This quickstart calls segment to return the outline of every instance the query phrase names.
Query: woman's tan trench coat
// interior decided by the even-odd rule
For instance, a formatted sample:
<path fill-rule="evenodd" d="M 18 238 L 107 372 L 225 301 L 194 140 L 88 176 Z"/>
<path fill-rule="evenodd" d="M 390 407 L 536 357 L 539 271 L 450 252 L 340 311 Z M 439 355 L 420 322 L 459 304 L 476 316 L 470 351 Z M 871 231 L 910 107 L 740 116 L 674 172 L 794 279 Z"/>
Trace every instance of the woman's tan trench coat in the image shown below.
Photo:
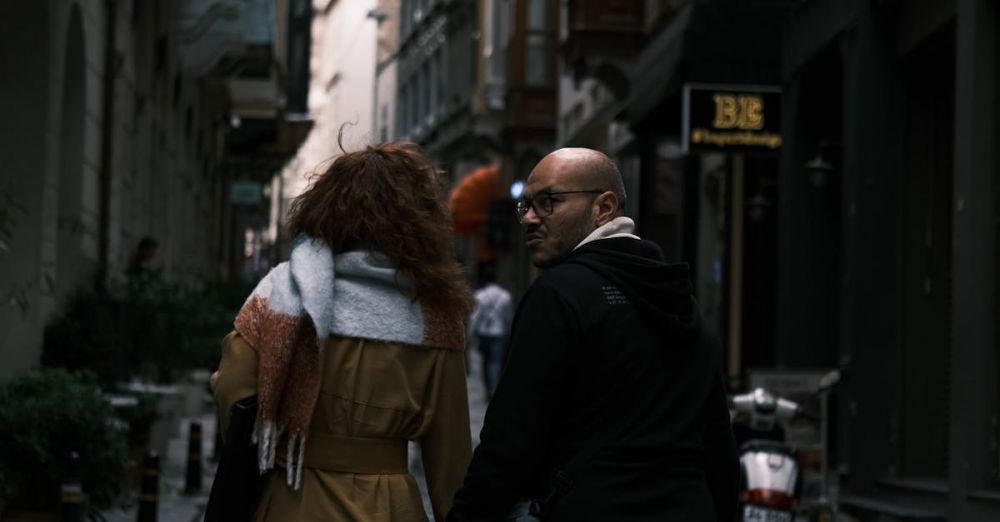
<path fill-rule="evenodd" d="M 332 437 L 411 440 L 419 443 L 435 519 L 442 522 L 450 507 L 453 495 L 462 483 L 471 456 L 471 437 L 463 351 L 427 348 L 388 342 L 330 336 L 324 348 L 322 383 L 309 434 L 312 443 Z M 311 468 L 307 457 L 300 490 L 295 491 L 286 484 L 283 463 L 268 475 L 254 520 L 400 522 L 427 521 L 417 484 L 409 473 L 355 473 Z M 223 340 L 221 363 L 211 382 L 219 408 L 222 434 L 228 425 L 228 413 L 233 402 L 256 393 L 258 353 L 234 331 Z"/>

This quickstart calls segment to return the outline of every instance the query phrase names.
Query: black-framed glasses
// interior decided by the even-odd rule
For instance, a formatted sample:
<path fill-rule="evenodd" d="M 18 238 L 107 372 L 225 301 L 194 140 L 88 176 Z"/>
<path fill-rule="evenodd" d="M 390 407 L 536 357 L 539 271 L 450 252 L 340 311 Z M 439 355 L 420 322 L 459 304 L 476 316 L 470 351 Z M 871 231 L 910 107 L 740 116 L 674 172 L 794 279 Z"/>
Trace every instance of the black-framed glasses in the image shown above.
<path fill-rule="evenodd" d="M 607 191 L 595 189 L 591 190 L 566 191 L 552 192 L 543 192 L 532 198 L 523 197 L 517 200 L 515 206 L 515 211 L 519 220 L 522 219 L 529 209 L 532 209 L 538 217 L 545 217 L 552 214 L 553 210 L 553 203 L 558 200 L 554 199 L 553 196 L 573 194 L 600 194 Z"/>

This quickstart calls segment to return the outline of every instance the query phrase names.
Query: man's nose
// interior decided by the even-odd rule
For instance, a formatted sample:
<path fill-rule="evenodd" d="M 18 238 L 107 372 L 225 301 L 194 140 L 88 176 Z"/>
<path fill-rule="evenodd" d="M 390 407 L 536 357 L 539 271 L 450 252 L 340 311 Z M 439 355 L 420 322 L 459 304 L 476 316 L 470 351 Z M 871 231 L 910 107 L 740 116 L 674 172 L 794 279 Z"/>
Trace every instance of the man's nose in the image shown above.
<path fill-rule="evenodd" d="M 537 215 L 534 210 L 534 205 L 529 205 L 526 211 L 519 219 L 520 224 L 523 226 L 529 225 L 536 224 L 540 221 Z"/>

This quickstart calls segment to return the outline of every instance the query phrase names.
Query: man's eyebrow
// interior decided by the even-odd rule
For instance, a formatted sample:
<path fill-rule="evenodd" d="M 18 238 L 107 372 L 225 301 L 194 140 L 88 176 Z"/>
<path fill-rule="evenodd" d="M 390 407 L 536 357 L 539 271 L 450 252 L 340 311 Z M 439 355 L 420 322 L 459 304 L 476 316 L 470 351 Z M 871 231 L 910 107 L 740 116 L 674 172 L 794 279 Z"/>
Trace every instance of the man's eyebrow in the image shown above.
<path fill-rule="evenodd" d="M 549 193 L 553 191 L 551 186 L 546 186 L 534 192 L 530 197 L 531 199 L 540 195 Z"/>

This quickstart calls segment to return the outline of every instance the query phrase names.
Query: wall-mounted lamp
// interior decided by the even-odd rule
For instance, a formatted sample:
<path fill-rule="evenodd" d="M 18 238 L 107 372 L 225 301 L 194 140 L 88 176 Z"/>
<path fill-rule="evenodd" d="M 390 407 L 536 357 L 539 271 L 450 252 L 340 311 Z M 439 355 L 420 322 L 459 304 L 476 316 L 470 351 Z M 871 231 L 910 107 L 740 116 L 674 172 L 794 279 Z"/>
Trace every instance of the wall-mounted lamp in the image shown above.
<path fill-rule="evenodd" d="M 822 154 L 817 154 L 817 156 L 802 165 L 807 174 L 812 185 L 817 188 L 825 188 L 829 182 L 829 180 L 834 171 L 834 167 L 829 163 L 823 159 Z"/>
<path fill-rule="evenodd" d="M 515 180 L 511 185 L 509 191 L 511 198 L 515 200 L 519 199 L 522 195 L 525 187 L 525 183 L 521 180 Z"/>

